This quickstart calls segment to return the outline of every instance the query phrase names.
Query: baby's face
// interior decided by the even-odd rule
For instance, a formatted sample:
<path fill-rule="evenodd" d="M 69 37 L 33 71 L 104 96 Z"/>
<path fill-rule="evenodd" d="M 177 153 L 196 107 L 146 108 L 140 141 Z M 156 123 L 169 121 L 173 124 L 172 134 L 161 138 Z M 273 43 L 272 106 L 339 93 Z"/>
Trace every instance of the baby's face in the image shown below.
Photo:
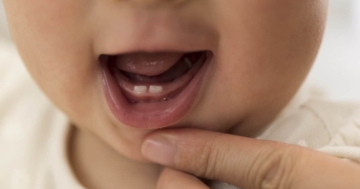
<path fill-rule="evenodd" d="M 5 5 L 13 38 L 28 69 L 36 81 L 52 101 L 67 114 L 74 124 L 82 130 L 93 134 L 120 153 L 133 159 L 141 160 L 140 147 L 145 136 L 153 130 L 166 127 L 191 127 L 223 132 L 236 131 L 240 134 L 246 135 L 271 121 L 292 97 L 302 83 L 310 68 L 317 53 L 323 32 L 327 1 L 321 0 L 143 0 L 4 0 Z"/>

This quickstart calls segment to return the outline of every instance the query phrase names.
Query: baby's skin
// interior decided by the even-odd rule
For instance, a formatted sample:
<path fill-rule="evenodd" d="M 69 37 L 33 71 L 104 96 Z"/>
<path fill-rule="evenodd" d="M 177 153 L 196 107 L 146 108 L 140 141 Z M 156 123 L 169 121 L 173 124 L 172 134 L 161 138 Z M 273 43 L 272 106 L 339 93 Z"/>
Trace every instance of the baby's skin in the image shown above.
<path fill-rule="evenodd" d="M 324 30 L 327 4 L 326 0 L 251 0 L 245 1 L 231 0 L 32 0 L 3 0 L 6 10 L 12 37 L 27 68 L 33 78 L 53 103 L 66 113 L 74 127 L 69 144 L 69 157 L 75 173 L 82 184 L 90 189 L 106 189 L 121 185 L 125 188 L 154 188 L 162 167 L 147 161 L 141 154 L 141 145 L 147 135 L 155 130 L 172 127 L 189 127 L 252 137 L 265 126 L 270 123 L 295 94 L 303 82 L 313 63 L 319 48 Z"/>

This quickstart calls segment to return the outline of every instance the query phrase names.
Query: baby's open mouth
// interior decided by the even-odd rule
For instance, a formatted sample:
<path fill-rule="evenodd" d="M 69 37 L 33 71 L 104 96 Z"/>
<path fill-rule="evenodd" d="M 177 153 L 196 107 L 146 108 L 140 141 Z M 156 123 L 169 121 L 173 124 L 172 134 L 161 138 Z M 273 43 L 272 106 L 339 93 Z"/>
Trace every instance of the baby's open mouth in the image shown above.
<path fill-rule="evenodd" d="M 206 59 L 206 52 L 196 52 L 192 53 L 143 53 L 134 53 L 121 56 L 110 56 L 108 62 L 120 87 L 129 101 L 133 103 L 147 103 L 162 102 L 170 100 L 178 95 L 187 85 L 196 74 L 204 63 Z"/>
<path fill-rule="evenodd" d="M 208 51 L 198 51 L 196 52 L 183 53 L 177 52 L 141 53 L 133 53 L 117 55 L 102 55 L 99 60 L 102 61 L 103 73 L 105 92 L 109 106 L 114 115 L 122 122 L 130 126 L 141 128 L 158 128 L 168 126 L 173 124 L 184 116 L 187 111 L 191 108 L 197 93 L 201 85 L 201 81 L 212 54 Z"/>

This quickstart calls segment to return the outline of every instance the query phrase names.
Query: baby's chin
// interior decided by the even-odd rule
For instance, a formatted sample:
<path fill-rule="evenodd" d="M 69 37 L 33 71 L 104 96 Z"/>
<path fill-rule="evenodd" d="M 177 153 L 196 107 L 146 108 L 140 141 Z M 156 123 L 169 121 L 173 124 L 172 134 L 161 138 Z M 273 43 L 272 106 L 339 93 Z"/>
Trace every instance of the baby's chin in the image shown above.
<path fill-rule="evenodd" d="M 225 133 L 230 132 L 233 127 L 226 126 L 222 127 L 216 127 L 213 125 L 205 124 L 189 124 L 192 122 L 196 122 L 186 119 L 179 121 L 179 123 L 172 125 L 167 126 L 164 128 L 154 129 L 148 130 L 150 129 L 143 129 L 133 128 L 129 126 L 123 125 L 121 126 L 124 127 L 130 128 L 129 133 L 123 135 L 125 135 L 126 139 L 122 138 L 117 141 L 122 141 L 121 144 L 117 143 L 110 146 L 115 146 L 117 152 L 121 155 L 129 159 L 130 160 L 138 162 L 145 163 L 153 164 L 154 163 L 148 160 L 142 155 L 141 150 L 143 144 L 146 140 L 149 135 L 154 134 L 163 130 L 173 130 L 189 128 L 217 132 Z"/>

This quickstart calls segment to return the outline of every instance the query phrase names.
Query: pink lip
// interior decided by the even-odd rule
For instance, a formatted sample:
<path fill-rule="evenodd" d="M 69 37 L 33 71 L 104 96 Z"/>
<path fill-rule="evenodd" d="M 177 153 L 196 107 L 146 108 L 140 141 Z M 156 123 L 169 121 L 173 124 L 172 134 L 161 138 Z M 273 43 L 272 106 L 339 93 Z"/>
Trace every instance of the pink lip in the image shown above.
<path fill-rule="evenodd" d="M 204 76 L 212 58 L 211 53 L 208 53 L 206 61 L 199 71 L 181 93 L 176 97 L 166 102 L 155 103 L 144 107 L 144 105 L 140 108 L 128 101 L 125 97 L 106 63 L 101 63 L 103 87 L 107 103 L 114 116 L 121 122 L 129 126 L 144 129 L 157 129 L 173 125 L 181 119 L 192 107 L 200 88 Z"/>

